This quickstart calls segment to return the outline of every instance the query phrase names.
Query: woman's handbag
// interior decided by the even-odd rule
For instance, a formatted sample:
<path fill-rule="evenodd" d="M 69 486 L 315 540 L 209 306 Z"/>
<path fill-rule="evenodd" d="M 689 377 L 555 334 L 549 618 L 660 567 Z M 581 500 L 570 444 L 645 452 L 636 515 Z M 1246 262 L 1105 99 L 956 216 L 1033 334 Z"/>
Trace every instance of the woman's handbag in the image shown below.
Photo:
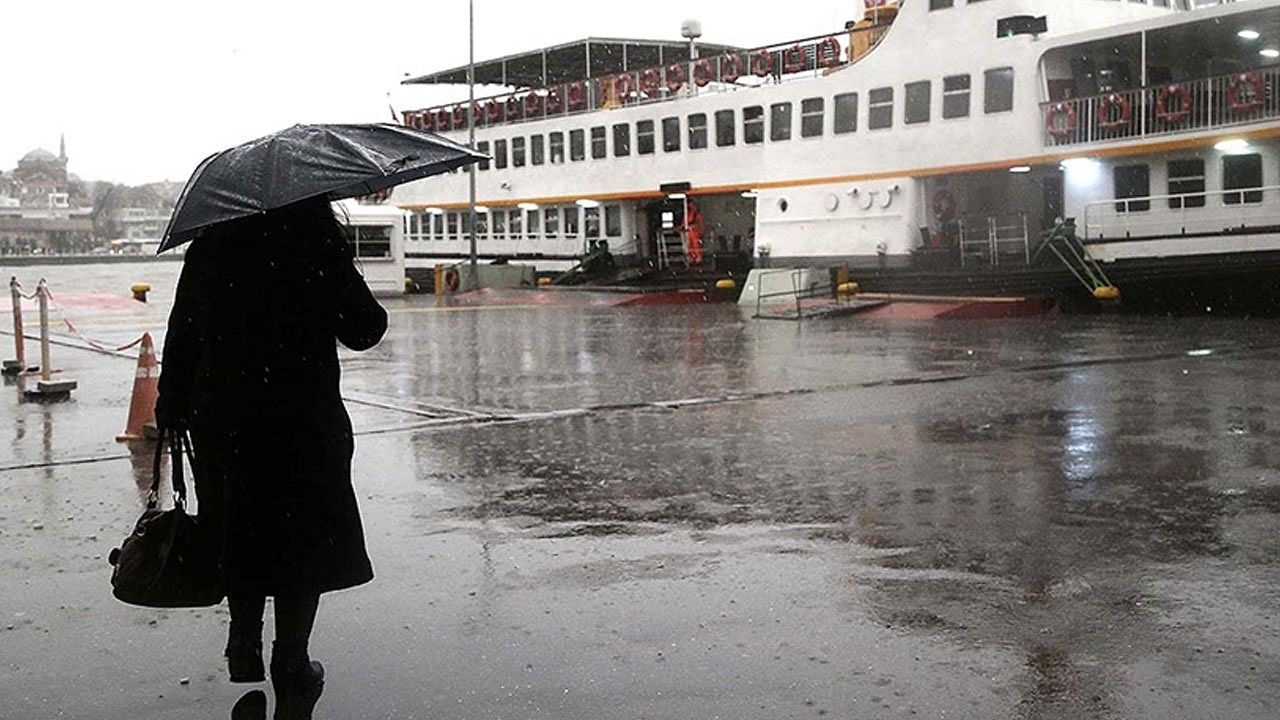
<path fill-rule="evenodd" d="M 192 457 L 190 439 L 185 431 L 169 429 L 162 432 L 156 448 L 153 481 L 146 508 L 131 534 L 118 549 L 112 551 L 109 560 L 114 567 L 111 580 L 115 597 L 126 603 L 147 607 L 166 608 L 213 606 L 224 598 L 218 563 L 217 543 L 201 534 L 196 516 L 186 513 L 186 486 L 183 467 L 185 457 L 189 463 Z M 163 511 L 158 509 L 161 478 L 161 459 L 166 437 L 170 447 L 174 508 Z"/>

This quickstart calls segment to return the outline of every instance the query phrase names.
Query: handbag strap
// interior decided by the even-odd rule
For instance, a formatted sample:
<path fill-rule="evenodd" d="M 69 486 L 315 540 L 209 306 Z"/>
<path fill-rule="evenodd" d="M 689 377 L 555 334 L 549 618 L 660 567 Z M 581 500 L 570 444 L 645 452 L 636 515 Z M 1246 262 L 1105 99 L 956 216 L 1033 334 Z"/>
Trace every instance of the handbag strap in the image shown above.
<path fill-rule="evenodd" d="M 190 437 L 185 430 L 173 429 L 164 429 L 156 443 L 153 467 L 153 481 L 148 494 L 147 509 L 154 509 L 158 506 L 159 492 L 162 476 L 162 458 L 166 440 L 168 441 L 171 463 L 173 494 L 175 507 L 185 511 L 186 501 L 186 486 L 184 466 L 184 458 L 194 466 Z"/>

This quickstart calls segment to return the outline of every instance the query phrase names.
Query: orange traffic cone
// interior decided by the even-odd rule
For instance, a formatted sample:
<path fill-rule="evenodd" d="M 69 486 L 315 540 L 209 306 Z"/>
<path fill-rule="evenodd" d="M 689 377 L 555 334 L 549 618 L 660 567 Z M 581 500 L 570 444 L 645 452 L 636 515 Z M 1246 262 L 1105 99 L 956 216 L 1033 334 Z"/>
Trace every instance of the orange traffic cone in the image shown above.
<path fill-rule="evenodd" d="M 123 433 L 117 436 L 117 442 L 141 440 L 155 438 L 155 407 L 158 396 L 158 382 L 160 371 L 150 333 L 146 333 L 142 338 L 140 352 L 137 365 L 127 426 Z"/>

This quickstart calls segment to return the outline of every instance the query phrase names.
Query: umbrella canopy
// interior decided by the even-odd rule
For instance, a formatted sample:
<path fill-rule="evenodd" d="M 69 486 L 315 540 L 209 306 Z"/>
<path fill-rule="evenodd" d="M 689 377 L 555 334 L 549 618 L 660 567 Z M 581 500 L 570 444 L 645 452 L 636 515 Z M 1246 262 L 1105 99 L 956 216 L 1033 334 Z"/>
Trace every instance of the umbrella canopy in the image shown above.
<path fill-rule="evenodd" d="M 194 172 L 181 193 L 158 251 L 163 252 L 197 237 L 205 227 L 283 207 L 299 201 L 321 196 L 334 200 L 366 195 L 427 176 L 443 173 L 487 157 L 485 155 L 431 133 L 391 124 L 298 125 L 220 152 L 204 160 Z"/>

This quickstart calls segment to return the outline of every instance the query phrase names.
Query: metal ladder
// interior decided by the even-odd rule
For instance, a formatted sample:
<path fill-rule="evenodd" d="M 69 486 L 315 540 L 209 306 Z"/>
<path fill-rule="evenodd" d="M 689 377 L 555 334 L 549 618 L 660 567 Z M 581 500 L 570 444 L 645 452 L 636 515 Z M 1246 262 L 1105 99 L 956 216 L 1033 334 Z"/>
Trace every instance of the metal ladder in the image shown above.
<path fill-rule="evenodd" d="M 688 266 L 683 234 L 674 232 L 663 232 L 658 239 L 657 246 L 657 269 L 666 269 L 672 266 L 673 262 L 679 262 L 684 268 Z"/>
<path fill-rule="evenodd" d="M 1042 235 L 1036 255 L 1048 248 L 1072 274 L 1095 298 L 1105 301 L 1119 300 L 1119 292 L 1109 279 L 1099 263 L 1091 256 L 1076 236 L 1074 221 L 1060 221 Z"/>

